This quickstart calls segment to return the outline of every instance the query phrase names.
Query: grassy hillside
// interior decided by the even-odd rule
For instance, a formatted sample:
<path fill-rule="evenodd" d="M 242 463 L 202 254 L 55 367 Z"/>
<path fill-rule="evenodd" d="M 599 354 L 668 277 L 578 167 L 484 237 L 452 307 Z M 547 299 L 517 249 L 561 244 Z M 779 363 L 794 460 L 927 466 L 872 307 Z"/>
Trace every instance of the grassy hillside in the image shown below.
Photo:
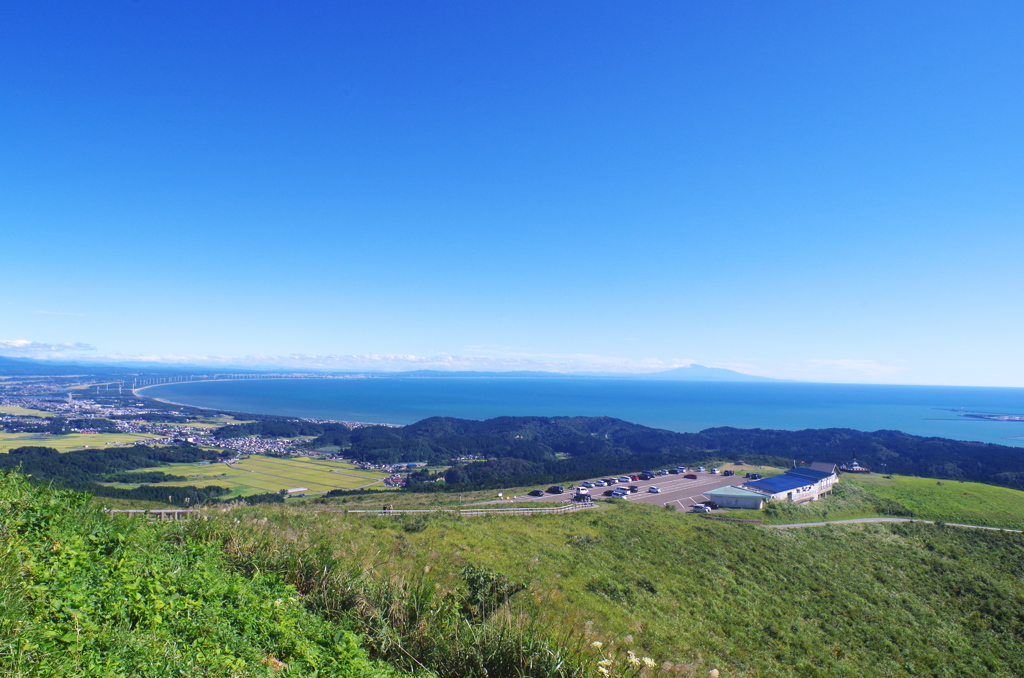
<path fill-rule="evenodd" d="M 358 638 L 337 623 L 319 618 L 305 609 L 295 589 L 273 574 L 244 577 L 230 569 L 218 544 L 196 540 L 175 524 L 149 524 L 139 519 L 111 519 L 88 505 L 87 496 L 30 486 L 21 476 L 0 473 L 0 590 L 4 603 L 0 610 L 0 674 L 7 676 L 222 676 L 270 676 L 287 665 L 288 675 L 365 677 L 393 675 L 391 667 L 369 660 L 358 644 Z"/>
<path fill-rule="evenodd" d="M 737 518 L 761 518 L 768 524 L 802 523 L 884 516 L 899 517 L 1014 529 L 1024 529 L 1024 491 L 978 483 L 898 476 L 858 475 L 844 474 L 835 486 L 833 495 L 821 500 L 800 505 L 784 502 L 770 502 L 764 511 L 730 510 L 727 516 Z"/>
<path fill-rule="evenodd" d="M 289 675 L 365 675 L 388 670 L 365 656 L 343 629 L 360 633 L 368 655 L 410 671 L 428 670 L 442 676 L 596 676 L 599 659 L 613 675 L 705 675 L 714 667 L 724 676 L 776 677 L 801 676 L 1019 676 L 1024 668 L 1024 535 L 913 523 L 833 526 L 790 531 L 719 522 L 645 505 L 615 502 L 588 511 L 556 516 L 463 518 L 453 513 L 407 516 L 346 514 L 339 503 L 216 509 L 209 520 L 160 525 L 99 518 L 71 496 L 32 489 L 12 475 L 0 480 L 0 581 L 7 606 L 0 609 L 0 673 L 15 675 L 105 675 L 100 666 L 119 666 L 124 675 L 173 675 L 176 671 L 215 676 L 268 674 L 267 657 L 290 663 Z M 353 669 L 323 663 L 336 642 Z M 849 484 L 851 502 L 875 497 L 864 484 Z"/>
<path fill-rule="evenodd" d="M 301 589 L 346 591 L 346 577 L 320 577 L 325 560 L 362 563 L 363 570 L 389 582 L 428 581 L 441 591 L 457 586 L 461 569 L 470 566 L 495 571 L 527 586 L 510 600 L 515 610 L 572 629 L 621 657 L 626 648 L 651 657 L 669 672 L 703 676 L 712 667 L 729 676 L 1015 676 L 1024 673 L 1024 623 L 1019 614 L 1024 598 L 1024 536 L 942 527 L 918 523 L 843 526 L 787 531 L 717 522 L 647 506 L 622 503 L 572 515 L 465 519 L 452 515 L 392 517 L 302 512 L 266 507 L 254 514 L 269 521 L 223 537 L 244 544 L 246 568 L 290 573 Z M 297 573 L 294 562 L 318 548 L 324 553 Z M 281 534 L 290 536 L 287 549 L 277 542 Z"/>

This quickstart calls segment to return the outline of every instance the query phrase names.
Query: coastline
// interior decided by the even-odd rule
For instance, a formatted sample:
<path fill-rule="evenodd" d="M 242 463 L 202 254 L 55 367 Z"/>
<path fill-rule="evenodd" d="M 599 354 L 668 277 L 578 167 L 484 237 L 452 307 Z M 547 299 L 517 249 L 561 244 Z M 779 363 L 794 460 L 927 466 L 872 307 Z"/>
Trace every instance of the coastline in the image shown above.
<path fill-rule="evenodd" d="M 848 429 L 863 431 L 897 430 L 911 435 L 1024 447 L 1024 421 L 952 416 L 944 412 L 1024 413 L 1024 393 L 1010 393 L 1001 389 L 905 387 L 850 385 L 664 382 L 635 380 L 467 379 L 339 379 L 293 376 L 266 379 L 224 377 L 146 385 L 132 389 L 133 395 L 173 406 L 324 421 L 359 421 L 403 426 L 435 416 L 480 420 L 506 416 L 608 416 L 676 432 L 696 432 L 715 427 L 756 428 L 769 430 Z M 190 383 L 260 381 L 259 385 L 216 383 L 174 391 L 177 386 Z M 149 394 L 153 386 L 168 386 L 171 392 L 160 398 Z"/>
<path fill-rule="evenodd" d="M 148 399 L 167 404 L 215 412 L 224 412 L 234 415 L 275 416 L 286 417 L 290 415 L 278 415 L 217 408 L 189 404 L 143 394 L 139 393 L 147 389 L 168 384 L 154 384 L 130 390 L 135 397 Z M 373 426 L 402 427 L 406 425 L 387 422 L 368 422 L 298 417 L 291 417 L 296 419 L 321 421 L 359 426 Z M 198 383 L 207 382 L 250 381 L 246 379 L 204 379 L 185 382 L 171 382 L 175 383 Z M 305 379 L 308 377 L 294 377 L 296 379 Z M 289 379 L 293 377 L 286 377 L 280 379 Z"/>

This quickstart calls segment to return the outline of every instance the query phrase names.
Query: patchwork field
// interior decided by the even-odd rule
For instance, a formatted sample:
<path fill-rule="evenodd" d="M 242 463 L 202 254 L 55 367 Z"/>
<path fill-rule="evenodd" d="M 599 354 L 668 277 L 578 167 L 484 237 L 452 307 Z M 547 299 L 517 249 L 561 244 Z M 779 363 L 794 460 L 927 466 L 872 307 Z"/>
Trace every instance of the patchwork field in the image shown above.
<path fill-rule="evenodd" d="M 0 406 L 0 414 L 5 414 L 19 416 L 53 417 L 53 413 L 39 410 L 14 406 Z"/>
<path fill-rule="evenodd" d="M 40 433 L 0 433 L 0 453 L 5 453 L 10 449 L 26 446 L 33 446 L 50 447 L 62 452 L 91 448 L 101 448 L 109 446 L 128 446 L 138 440 L 155 439 L 163 436 L 147 434 L 114 433 L 88 434 L 78 433 L 63 435 L 56 435 Z"/>
<path fill-rule="evenodd" d="M 139 471 L 162 471 L 169 474 L 185 476 L 188 480 L 158 485 L 169 487 L 192 485 L 201 487 L 216 485 L 230 488 L 232 497 L 302 487 L 307 488 L 306 494 L 324 493 L 336 489 L 385 489 L 382 481 L 387 475 L 383 473 L 359 470 L 350 463 L 326 460 L 314 460 L 303 457 L 285 459 L 281 458 L 252 455 L 236 464 L 191 464 L 164 466 Z"/>

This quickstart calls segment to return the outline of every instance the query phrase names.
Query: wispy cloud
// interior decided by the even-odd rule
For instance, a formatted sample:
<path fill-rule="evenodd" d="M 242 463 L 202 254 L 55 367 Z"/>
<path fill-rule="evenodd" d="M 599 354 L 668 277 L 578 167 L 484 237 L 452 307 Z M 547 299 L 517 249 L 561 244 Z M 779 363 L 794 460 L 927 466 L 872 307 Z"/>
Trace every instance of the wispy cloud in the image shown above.
<path fill-rule="evenodd" d="M 87 359 L 91 362 L 120 363 L 150 363 L 220 367 L 236 366 L 243 367 L 338 371 L 395 371 L 418 370 L 467 371 L 540 371 L 567 373 L 607 372 L 614 373 L 633 373 L 656 372 L 693 364 L 693 360 L 677 359 L 635 359 L 584 353 L 534 353 L 502 347 L 480 348 L 478 354 L 462 355 L 441 353 L 430 355 L 404 354 L 254 354 L 241 356 L 233 355 L 149 354 L 100 354 L 91 345 L 80 343 L 49 344 L 24 340 L 0 341 L 0 355 L 56 359 Z"/>
<path fill-rule="evenodd" d="M 45 357 L 56 358 L 71 353 L 96 351 L 95 346 L 78 342 L 53 344 L 27 340 L 0 340 L 0 355 L 27 357 Z"/>

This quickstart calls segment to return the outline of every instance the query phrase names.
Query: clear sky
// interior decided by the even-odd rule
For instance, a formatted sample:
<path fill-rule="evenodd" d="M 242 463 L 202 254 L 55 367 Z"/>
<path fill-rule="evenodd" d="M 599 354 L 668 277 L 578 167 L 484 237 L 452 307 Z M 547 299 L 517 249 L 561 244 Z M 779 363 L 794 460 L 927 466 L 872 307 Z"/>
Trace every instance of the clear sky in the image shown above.
<path fill-rule="evenodd" d="M 392 369 L 412 367 L 646 371 L 694 362 L 769 376 L 828 381 L 1024 386 L 1024 2 L 623 1 L 363 2 L 6 1 L 0 13 L 0 354 L 36 357 L 127 358 Z"/>

